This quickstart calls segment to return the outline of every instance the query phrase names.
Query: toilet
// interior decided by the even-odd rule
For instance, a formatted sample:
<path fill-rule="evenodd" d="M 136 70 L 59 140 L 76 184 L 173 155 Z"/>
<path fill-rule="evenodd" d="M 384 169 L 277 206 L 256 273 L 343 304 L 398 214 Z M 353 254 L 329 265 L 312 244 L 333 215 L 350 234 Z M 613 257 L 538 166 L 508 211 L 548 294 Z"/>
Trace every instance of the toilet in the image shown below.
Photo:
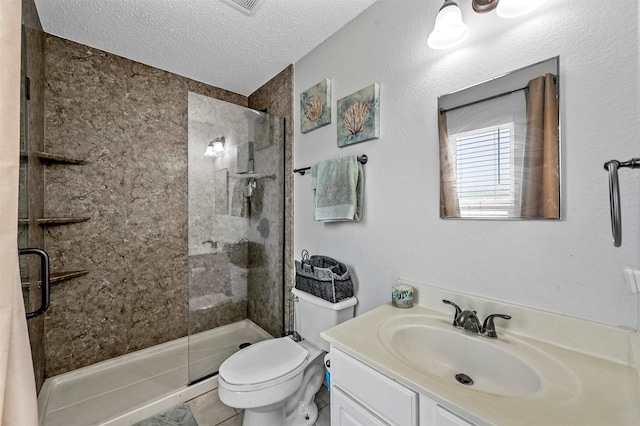
<path fill-rule="evenodd" d="M 294 314 L 296 325 L 296 330 L 304 340 L 296 342 L 289 337 L 270 339 L 256 343 L 237 352 L 224 361 L 219 369 L 218 382 L 219 399 L 226 405 L 244 410 L 243 426 L 264 426 L 269 425 L 294 426 L 313 425 L 317 418 L 318 411 L 314 401 L 314 396 L 321 386 L 325 376 L 323 361 L 324 353 L 329 351 L 329 344 L 320 337 L 320 333 L 353 317 L 357 299 L 353 297 L 337 303 L 332 303 L 293 288 L 292 292 L 295 300 Z"/>

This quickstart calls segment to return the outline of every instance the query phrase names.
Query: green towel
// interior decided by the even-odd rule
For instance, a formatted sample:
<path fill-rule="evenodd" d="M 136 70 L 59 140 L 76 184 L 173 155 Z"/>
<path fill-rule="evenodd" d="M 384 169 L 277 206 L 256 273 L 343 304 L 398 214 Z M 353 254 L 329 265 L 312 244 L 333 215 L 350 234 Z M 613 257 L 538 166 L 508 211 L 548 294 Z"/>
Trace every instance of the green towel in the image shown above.
<path fill-rule="evenodd" d="M 363 173 L 362 166 L 357 159 L 357 155 L 350 155 L 323 161 L 312 167 L 311 172 L 312 188 L 314 192 L 315 205 L 314 216 L 316 221 L 330 222 L 339 221 L 360 221 L 362 216 L 363 196 Z"/>

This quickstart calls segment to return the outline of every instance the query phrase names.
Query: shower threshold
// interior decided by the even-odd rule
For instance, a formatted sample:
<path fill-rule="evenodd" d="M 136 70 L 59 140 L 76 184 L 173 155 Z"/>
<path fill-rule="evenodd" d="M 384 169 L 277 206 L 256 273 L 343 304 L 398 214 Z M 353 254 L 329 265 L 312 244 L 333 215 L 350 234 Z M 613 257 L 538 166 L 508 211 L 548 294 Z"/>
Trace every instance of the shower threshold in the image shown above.
<path fill-rule="evenodd" d="M 192 376 L 213 371 L 229 356 L 238 350 L 240 344 L 247 342 L 253 343 L 273 337 L 251 321 L 247 319 L 203 332 L 191 337 L 191 349 L 188 354 L 188 337 L 181 338 L 149 348 L 108 360 L 47 379 L 38 397 L 39 426 L 83 426 L 92 425 L 119 426 L 130 425 L 182 402 L 188 401 L 217 387 L 217 374 L 187 387 L 190 366 Z"/>

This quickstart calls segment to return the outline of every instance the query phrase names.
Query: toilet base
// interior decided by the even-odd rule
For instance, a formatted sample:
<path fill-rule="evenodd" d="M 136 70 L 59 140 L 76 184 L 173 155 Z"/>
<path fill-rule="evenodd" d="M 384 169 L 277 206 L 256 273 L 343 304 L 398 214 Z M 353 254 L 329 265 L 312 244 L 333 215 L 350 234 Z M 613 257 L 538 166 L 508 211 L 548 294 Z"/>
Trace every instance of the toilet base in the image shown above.
<path fill-rule="evenodd" d="M 300 391 L 293 395 L 287 402 L 285 407 L 287 426 L 308 426 L 314 424 L 318 416 L 318 410 L 314 400 L 316 395 L 322 384 L 324 377 L 324 365 L 317 363 L 313 363 L 306 368 L 302 383 L 300 387 Z"/>
<path fill-rule="evenodd" d="M 271 425 L 294 426 L 310 426 L 314 424 L 318 417 L 318 410 L 316 404 L 312 402 L 311 404 L 307 406 L 303 412 L 296 412 L 286 418 L 283 405 L 277 408 L 259 409 L 260 410 L 249 409 L 245 409 L 244 413 L 242 426 L 260 426 Z"/>
<path fill-rule="evenodd" d="M 253 409 L 245 409 L 244 412 L 242 426 L 254 426 L 277 425 L 286 425 L 286 419 L 284 409 L 284 404 L 280 404 L 278 408 L 270 407 L 261 408 L 257 410 Z"/>
<path fill-rule="evenodd" d="M 311 363 L 305 370 L 304 376 L 297 392 L 285 401 L 278 402 L 267 406 L 259 407 L 245 408 L 242 426 L 263 426 L 268 425 L 291 426 L 310 426 L 314 424 L 318 416 L 318 410 L 314 400 L 315 395 L 322 384 L 324 376 L 324 370 L 322 365 L 315 363 Z"/>
<path fill-rule="evenodd" d="M 303 411 L 290 414 L 287 418 L 286 426 L 309 426 L 313 425 L 316 421 L 318 417 L 318 412 L 317 405 L 312 400 L 311 404 L 307 405 Z"/>

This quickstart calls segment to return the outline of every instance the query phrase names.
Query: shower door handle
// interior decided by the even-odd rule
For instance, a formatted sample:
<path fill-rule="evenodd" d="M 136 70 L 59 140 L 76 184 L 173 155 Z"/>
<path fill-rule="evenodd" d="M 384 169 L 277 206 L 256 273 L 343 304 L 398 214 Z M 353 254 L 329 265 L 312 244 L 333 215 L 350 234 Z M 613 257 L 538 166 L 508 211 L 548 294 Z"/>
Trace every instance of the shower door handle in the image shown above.
<path fill-rule="evenodd" d="M 41 305 L 37 310 L 26 313 L 26 318 L 31 319 L 41 315 L 49 308 L 50 302 L 50 263 L 48 254 L 43 250 L 35 248 L 27 248 L 25 249 L 19 249 L 19 255 L 29 255 L 34 254 L 40 256 L 41 274 Z"/>

